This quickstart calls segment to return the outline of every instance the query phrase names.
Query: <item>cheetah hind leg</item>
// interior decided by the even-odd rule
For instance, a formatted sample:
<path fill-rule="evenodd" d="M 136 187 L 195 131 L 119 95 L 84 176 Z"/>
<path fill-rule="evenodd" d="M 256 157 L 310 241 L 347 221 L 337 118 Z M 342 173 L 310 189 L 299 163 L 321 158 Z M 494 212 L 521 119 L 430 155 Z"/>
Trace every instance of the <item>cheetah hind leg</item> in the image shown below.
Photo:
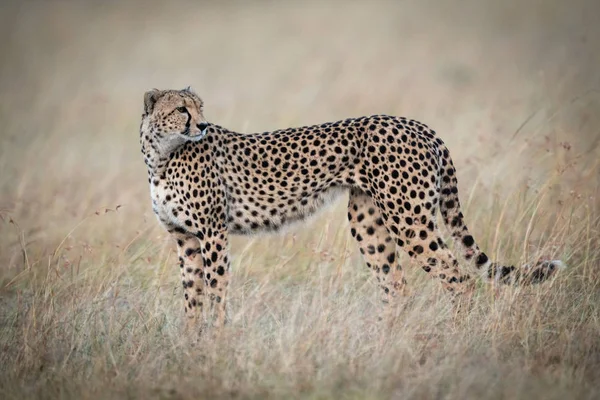
<path fill-rule="evenodd" d="M 367 266 L 372 272 L 383 292 L 383 302 L 390 303 L 396 296 L 403 296 L 407 294 L 406 283 L 401 266 L 399 264 L 396 249 L 396 244 L 385 226 L 379 210 L 370 197 L 358 189 L 351 189 L 349 197 L 348 210 L 348 219 L 350 223 L 351 235 L 357 240 L 359 247 Z"/>

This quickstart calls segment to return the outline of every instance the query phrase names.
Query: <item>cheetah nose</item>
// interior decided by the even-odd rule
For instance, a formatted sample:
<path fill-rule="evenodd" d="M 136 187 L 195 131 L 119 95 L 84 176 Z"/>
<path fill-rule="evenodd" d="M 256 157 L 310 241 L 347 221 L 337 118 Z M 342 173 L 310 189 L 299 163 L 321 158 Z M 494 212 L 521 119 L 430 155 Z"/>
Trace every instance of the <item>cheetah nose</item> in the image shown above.
<path fill-rule="evenodd" d="M 207 128 L 209 124 L 206 122 L 202 122 L 198 124 L 197 125 L 198 129 L 201 131 L 207 130 L 205 129 Z"/>

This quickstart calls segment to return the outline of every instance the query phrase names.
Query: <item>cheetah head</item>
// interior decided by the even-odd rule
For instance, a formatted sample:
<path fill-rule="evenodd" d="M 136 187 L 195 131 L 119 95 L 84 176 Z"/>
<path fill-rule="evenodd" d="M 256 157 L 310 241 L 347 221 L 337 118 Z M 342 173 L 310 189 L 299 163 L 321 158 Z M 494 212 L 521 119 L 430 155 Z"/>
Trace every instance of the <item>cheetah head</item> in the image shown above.
<path fill-rule="evenodd" d="M 141 136 L 153 140 L 162 150 L 170 151 L 188 141 L 200 141 L 207 133 L 209 125 L 203 115 L 203 103 L 199 96 L 188 88 L 181 90 L 162 90 L 154 89 L 145 93 L 144 98 L 144 112 L 142 116 Z"/>

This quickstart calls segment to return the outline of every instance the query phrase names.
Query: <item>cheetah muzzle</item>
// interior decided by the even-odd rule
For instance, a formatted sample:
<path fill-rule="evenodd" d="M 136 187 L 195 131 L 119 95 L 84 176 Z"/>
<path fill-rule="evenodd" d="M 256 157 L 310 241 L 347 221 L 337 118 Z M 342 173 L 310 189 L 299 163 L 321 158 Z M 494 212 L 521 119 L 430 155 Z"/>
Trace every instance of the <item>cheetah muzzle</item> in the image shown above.
<path fill-rule="evenodd" d="M 426 125 L 406 118 L 381 115 L 346 119 L 341 121 L 255 134 L 236 133 L 204 120 L 202 99 L 189 89 L 182 90 L 153 90 L 146 93 L 140 131 L 141 146 L 148 172 L 153 209 L 158 219 L 177 243 L 186 314 L 191 322 L 197 320 L 208 301 L 218 309 L 218 325 L 224 322 L 226 293 L 230 277 L 229 235 L 277 230 L 292 222 L 301 220 L 321 209 L 339 192 L 349 191 L 348 214 L 351 234 L 356 240 L 368 268 L 372 271 L 388 302 L 404 291 L 406 283 L 396 252 L 401 248 L 431 276 L 439 280 L 454 298 L 471 289 L 474 275 L 503 284 L 531 284 L 548 280 L 563 264 L 559 261 L 545 261 L 519 268 L 492 262 L 478 246 L 466 226 L 459 202 L 456 173 L 450 154 L 443 141 Z M 465 262 L 462 268 L 443 240 L 438 223 L 438 210 Z"/>

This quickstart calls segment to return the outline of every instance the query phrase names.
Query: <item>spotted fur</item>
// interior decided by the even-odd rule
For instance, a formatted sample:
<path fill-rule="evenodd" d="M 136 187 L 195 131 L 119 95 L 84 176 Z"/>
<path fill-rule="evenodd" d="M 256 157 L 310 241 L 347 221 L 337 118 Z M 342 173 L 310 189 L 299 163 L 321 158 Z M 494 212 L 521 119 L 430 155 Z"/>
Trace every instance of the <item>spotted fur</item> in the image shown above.
<path fill-rule="evenodd" d="M 440 281 L 445 289 L 455 295 L 468 291 L 472 284 L 471 270 L 500 283 L 532 283 L 546 280 L 562 264 L 557 261 L 541 263 L 531 268 L 517 268 L 494 263 L 480 250 L 465 224 L 458 196 L 456 172 L 447 148 L 435 132 L 422 123 L 401 117 L 381 115 L 348 119 L 313 126 L 285 129 L 257 134 L 239 134 L 206 121 L 203 115 L 203 102 L 194 92 L 187 90 L 148 91 L 144 98 L 144 110 L 140 131 L 142 150 L 148 170 L 153 209 L 160 221 L 177 242 L 187 316 L 194 318 L 201 313 L 207 299 L 218 306 L 220 324 L 225 316 L 225 298 L 230 275 L 229 235 L 278 230 L 289 223 L 301 220 L 324 206 L 332 195 L 349 190 L 348 216 L 351 231 L 365 260 L 389 300 L 402 292 L 406 283 L 397 256 L 397 249 L 403 249 L 429 274 Z M 437 220 L 438 208 L 460 252 L 473 268 L 463 270 L 442 239 Z"/>

